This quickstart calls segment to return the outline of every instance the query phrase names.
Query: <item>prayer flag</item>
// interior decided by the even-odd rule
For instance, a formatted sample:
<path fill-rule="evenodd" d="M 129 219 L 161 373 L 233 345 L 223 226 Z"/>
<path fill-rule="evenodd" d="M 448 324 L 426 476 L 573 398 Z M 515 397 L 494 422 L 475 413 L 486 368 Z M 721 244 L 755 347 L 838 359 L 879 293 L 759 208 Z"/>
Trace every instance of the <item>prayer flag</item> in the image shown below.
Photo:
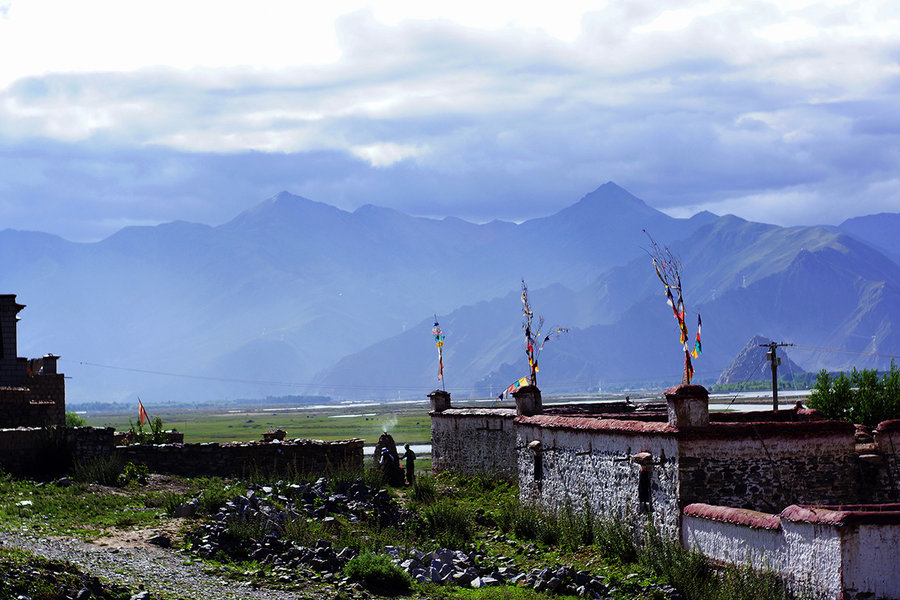
<path fill-rule="evenodd" d="M 702 354 L 701 333 L 701 320 L 699 312 L 698 315 L 698 322 L 696 338 L 692 354 L 695 359 L 699 357 L 700 354 Z"/>
<path fill-rule="evenodd" d="M 514 382 L 499 395 L 498 398 L 502 400 L 505 396 L 506 398 L 521 387 L 528 385 L 530 381 L 528 376 L 519 379 Z"/>
<path fill-rule="evenodd" d="M 148 423 L 149 419 L 146 411 L 143 406 L 141 401 L 139 397 L 139 424 L 144 424 L 146 420 Z"/>
<path fill-rule="evenodd" d="M 443 370 L 442 349 L 445 345 L 444 341 L 445 337 L 435 315 L 434 325 L 432 331 L 433 336 L 436 343 L 436 348 L 438 349 L 439 363 L 439 371 L 438 380 L 442 382 L 443 376 Z"/>

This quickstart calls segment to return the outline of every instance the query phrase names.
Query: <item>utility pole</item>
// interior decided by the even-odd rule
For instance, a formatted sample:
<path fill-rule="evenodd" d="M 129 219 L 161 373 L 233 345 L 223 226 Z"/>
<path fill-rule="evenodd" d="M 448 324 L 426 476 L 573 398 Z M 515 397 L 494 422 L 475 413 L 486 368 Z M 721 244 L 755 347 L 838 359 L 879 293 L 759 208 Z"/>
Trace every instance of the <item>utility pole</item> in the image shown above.
<path fill-rule="evenodd" d="M 777 368 L 781 363 L 780 357 L 777 357 L 776 351 L 777 347 L 793 346 L 793 343 L 783 343 L 771 342 L 768 344 L 761 344 L 758 346 L 770 348 L 769 349 L 766 354 L 766 358 L 770 361 L 772 376 L 773 410 L 778 411 L 778 395 L 777 397 L 778 387 Z"/>

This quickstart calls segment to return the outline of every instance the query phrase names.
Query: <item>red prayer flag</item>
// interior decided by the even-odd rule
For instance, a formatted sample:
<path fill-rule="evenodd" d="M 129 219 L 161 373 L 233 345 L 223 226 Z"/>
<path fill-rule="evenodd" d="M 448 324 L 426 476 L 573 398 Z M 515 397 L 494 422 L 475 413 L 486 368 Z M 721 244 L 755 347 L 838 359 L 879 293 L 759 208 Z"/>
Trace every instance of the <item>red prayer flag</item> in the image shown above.
<path fill-rule="evenodd" d="M 143 425 L 145 421 L 150 421 L 146 411 L 143 406 L 141 401 L 139 398 L 139 424 Z"/>

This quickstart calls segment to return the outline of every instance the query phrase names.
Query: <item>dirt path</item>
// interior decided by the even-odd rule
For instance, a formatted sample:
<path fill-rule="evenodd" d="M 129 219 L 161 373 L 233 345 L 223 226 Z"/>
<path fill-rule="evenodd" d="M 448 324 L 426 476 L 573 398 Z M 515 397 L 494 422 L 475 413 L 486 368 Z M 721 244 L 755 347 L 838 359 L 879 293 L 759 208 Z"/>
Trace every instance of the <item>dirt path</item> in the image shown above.
<path fill-rule="evenodd" d="M 119 539 L 106 539 L 105 543 L 121 541 L 120 545 L 102 545 L 65 538 L 41 539 L 25 533 L 13 532 L 0 532 L 0 544 L 6 547 L 25 550 L 46 558 L 70 561 L 86 573 L 123 585 L 133 590 L 146 589 L 153 595 L 167 599 L 181 598 L 189 600 L 219 600 L 256 599 L 291 600 L 333 597 L 333 594 L 317 595 L 313 592 L 291 592 L 268 589 L 255 589 L 247 582 L 230 581 L 204 571 L 202 564 L 191 562 L 187 556 L 146 544 L 145 539 L 138 531 Z"/>

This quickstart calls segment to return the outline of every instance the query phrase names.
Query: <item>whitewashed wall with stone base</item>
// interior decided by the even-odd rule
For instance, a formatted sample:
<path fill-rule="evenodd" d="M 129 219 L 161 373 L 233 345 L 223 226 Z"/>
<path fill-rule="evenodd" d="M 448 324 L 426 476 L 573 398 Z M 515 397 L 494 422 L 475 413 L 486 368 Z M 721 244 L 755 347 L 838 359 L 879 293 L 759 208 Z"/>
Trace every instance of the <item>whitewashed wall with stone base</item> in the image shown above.
<path fill-rule="evenodd" d="M 679 515 L 678 488 L 677 441 L 671 436 L 544 427 L 517 422 L 517 440 L 520 498 L 524 502 L 536 502 L 549 509 L 561 509 L 567 502 L 573 509 L 580 509 L 585 501 L 596 514 L 619 518 L 638 525 L 645 523 L 649 517 L 659 530 L 677 540 Z M 653 466 L 650 476 L 650 502 L 643 513 L 639 497 L 640 466 L 632 459 L 632 455 L 647 451 L 652 457 Z M 535 477 L 535 453 L 528 447 L 532 441 L 541 441 L 543 476 Z"/>
<path fill-rule="evenodd" d="M 718 562 L 747 566 L 776 573 L 788 582 L 798 597 L 805 595 L 826 600 L 883 600 L 900 598 L 900 575 L 896 563 L 900 547 L 900 523 L 867 524 L 834 522 L 811 522 L 767 515 L 778 520 L 778 527 L 761 527 L 687 514 L 695 505 L 687 507 L 682 522 L 682 541 L 686 548 L 697 551 Z M 725 507 L 707 507 L 720 510 Z"/>
<path fill-rule="evenodd" d="M 517 412 L 513 409 L 467 409 L 459 408 L 431 413 L 432 463 L 433 472 L 449 471 L 469 474 L 490 473 L 515 482 L 517 470 L 516 441 L 513 422 Z"/>

